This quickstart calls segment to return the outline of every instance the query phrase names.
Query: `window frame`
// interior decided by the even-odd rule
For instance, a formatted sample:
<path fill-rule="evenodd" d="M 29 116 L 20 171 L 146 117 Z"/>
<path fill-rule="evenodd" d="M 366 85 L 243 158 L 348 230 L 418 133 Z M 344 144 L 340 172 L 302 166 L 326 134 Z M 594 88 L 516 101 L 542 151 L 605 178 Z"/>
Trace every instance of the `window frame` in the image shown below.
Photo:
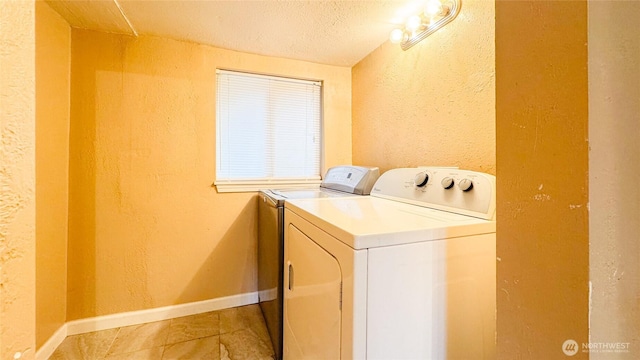
<path fill-rule="evenodd" d="M 253 192 L 265 189 L 311 188 L 319 187 L 322 177 L 322 172 L 324 168 L 324 144 L 325 139 L 324 134 L 324 82 L 320 80 L 282 75 L 264 74 L 239 70 L 234 70 L 217 68 L 214 84 L 215 114 L 215 171 L 215 179 L 213 184 L 219 193 L 244 192 Z M 286 79 L 293 82 L 316 83 L 320 86 L 319 113 L 319 138 L 319 163 L 318 176 L 281 179 L 260 179 L 256 180 L 218 179 L 218 143 L 219 139 L 218 104 L 218 73 L 228 73 L 239 74 L 252 77 L 265 78 L 271 79 L 274 78 Z"/>

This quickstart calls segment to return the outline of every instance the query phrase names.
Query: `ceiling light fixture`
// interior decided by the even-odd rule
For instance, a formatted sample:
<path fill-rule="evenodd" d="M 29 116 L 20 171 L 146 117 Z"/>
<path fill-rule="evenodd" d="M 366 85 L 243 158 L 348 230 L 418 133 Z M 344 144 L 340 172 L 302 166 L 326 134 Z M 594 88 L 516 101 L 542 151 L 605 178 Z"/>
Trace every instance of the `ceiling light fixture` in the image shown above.
<path fill-rule="evenodd" d="M 404 22 L 404 27 L 394 29 L 389 36 L 392 43 L 399 43 L 403 50 L 407 50 L 451 21 L 460 13 L 461 0 L 427 0 L 419 14 L 408 16 Z"/>

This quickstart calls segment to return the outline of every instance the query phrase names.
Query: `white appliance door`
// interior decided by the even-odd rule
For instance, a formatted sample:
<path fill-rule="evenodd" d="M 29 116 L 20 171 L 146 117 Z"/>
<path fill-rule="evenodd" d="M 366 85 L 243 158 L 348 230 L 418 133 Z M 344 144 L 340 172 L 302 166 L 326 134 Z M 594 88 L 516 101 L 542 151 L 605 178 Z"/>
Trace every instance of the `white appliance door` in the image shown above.
<path fill-rule="evenodd" d="M 284 298 L 284 347 L 283 356 L 285 360 L 304 359 L 340 359 L 341 310 L 340 305 L 341 287 L 341 270 L 336 259 L 293 225 L 289 225 L 286 230 L 285 241 Z"/>

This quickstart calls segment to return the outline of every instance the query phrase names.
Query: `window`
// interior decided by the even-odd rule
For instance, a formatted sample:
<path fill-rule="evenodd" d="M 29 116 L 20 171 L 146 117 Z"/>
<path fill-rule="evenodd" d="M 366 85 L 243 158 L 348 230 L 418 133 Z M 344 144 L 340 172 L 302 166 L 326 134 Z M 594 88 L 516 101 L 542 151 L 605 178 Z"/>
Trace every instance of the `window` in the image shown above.
<path fill-rule="evenodd" d="M 217 70 L 217 86 L 216 119 L 217 126 L 216 179 L 215 184 L 219 191 L 250 191 L 267 187 L 271 188 L 280 185 L 292 186 L 320 182 L 321 86 L 320 82 Z"/>

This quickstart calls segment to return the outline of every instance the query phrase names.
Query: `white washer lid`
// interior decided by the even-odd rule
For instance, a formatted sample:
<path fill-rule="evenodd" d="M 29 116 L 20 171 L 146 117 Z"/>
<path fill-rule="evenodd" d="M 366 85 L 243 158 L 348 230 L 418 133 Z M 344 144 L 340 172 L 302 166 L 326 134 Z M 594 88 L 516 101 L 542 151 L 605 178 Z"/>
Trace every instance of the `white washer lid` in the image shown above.
<path fill-rule="evenodd" d="M 295 199 L 286 201 L 285 207 L 354 249 L 361 249 L 443 239 L 481 234 L 496 233 L 496 222 L 453 213 L 407 204 L 385 199 L 368 196 L 355 198 Z"/>

